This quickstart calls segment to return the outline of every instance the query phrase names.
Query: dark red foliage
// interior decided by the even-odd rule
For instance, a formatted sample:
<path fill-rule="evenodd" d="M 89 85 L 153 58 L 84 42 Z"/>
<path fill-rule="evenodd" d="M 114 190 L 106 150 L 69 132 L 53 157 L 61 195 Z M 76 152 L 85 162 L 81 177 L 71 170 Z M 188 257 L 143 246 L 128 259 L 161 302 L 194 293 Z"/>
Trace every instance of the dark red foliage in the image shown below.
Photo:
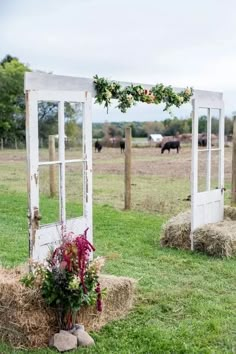
<path fill-rule="evenodd" d="M 80 235 L 75 239 L 75 243 L 77 247 L 78 264 L 79 270 L 79 275 L 83 289 L 86 294 L 87 290 L 84 283 L 84 278 L 86 270 L 86 265 L 89 260 L 89 256 L 91 251 L 95 251 L 95 249 L 91 243 L 87 240 L 87 232 L 88 228 L 87 228 L 84 233 L 84 235 Z"/>
<path fill-rule="evenodd" d="M 66 269 L 67 271 L 72 272 L 78 276 L 79 276 L 81 283 L 83 287 L 84 293 L 88 293 L 84 283 L 84 279 L 86 271 L 86 267 L 89 260 L 90 253 L 96 249 L 93 246 L 87 239 L 87 235 L 88 227 L 84 232 L 84 234 L 79 235 L 73 239 L 72 236 L 74 235 L 70 232 L 69 237 L 64 236 L 62 245 L 54 250 L 51 260 L 51 265 L 54 266 L 58 265 L 62 268 Z"/>
<path fill-rule="evenodd" d="M 88 227 L 84 232 L 84 233 L 75 237 L 74 233 L 65 234 L 63 237 L 63 241 L 61 245 L 54 250 L 52 257 L 49 263 L 51 267 L 58 267 L 74 274 L 79 277 L 83 290 L 86 295 L 87 291 L 84 280 L 86 275 L 87 267 L 89 261 L 90 253 L 96 249 L 93 246 L 87 239 L 87 235 Z M 97 294 L 97 301 L 96 305 L 98 311 L 102 312 L 102 297 L 100 285 L 98 282 L 95 290 Z"/>

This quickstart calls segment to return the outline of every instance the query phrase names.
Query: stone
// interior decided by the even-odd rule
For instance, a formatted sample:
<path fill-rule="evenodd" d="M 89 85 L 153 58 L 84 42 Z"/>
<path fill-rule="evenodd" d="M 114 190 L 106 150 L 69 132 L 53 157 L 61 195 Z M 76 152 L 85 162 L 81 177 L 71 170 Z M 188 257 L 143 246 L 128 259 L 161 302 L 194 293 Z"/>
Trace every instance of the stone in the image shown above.
<path fill-rule="evenodd" d="M 87 347 L 95 345 L 94 339 L 85 331 L 81 329 L 77 329 L 73 334 L 77 339 L 78 346 L 82 346 Z"/>
<path fill-rule="evenodd" d="M 62 331 L 61 329 L 60 333 L 57 333 L 55 334 L 53 339 L 54 343 L 54 347 L 60 352 L 62 352 L 70 350 L 77 348 L 77 340 L 76 336 L 66 331 Z"/>
<path fill-rule="evenodd" d="M 70 330 L 68 331 L 72 334 L 74 334 L 75 331 L 79 330 L 83 330 L 84 332 L 85 328 L 83 324 L 75 324 L 73 328 Z"/>
<path fill-rule="evenodd" d="M 83 330 L 84 332 L 85 328 L 83 324 L 75 324 L 76 331 L 77 330 Z"/>

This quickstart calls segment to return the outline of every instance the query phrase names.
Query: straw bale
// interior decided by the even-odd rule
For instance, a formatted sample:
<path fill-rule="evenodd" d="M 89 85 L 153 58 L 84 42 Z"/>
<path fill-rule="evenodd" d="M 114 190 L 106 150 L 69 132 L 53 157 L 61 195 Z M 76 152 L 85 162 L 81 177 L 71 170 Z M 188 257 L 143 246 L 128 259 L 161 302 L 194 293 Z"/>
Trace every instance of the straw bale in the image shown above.
<path fill-rule="evenodd" d="M 236 208 L 228 206 L 225 206 L 224 211 L 224 221 L 218 223 L 205 225 L 197 229 L 193 232 L 194 246 L 194 250 L 202 252 L 212 256 L 225 257 L 231 257 L 236 255 Z M 191 215 L 191 211 L 187 211 L 179 214 L 168 221 L 162 231 L 160 242 L 162 247 L 169 247 L 188 250 L 190 249 Z"/>
<path fill-rule="evenodd" d="M 102 289 L 106 289 L 105 294 L 106 294 L 103 301 L 103 308 L 102 312 L 98 313 L 95 307 L 85 308 L 81 310 L 78 318 L 78 322 L 84 324 L 86 330 L 97 330 L 99 329 L 112 319 L 118 319 L 124 317 L 132 307 L 134 296 L 135 280 L 131 278 L 123 277 L 117 277 L 110 275 L 102 275 L 100 281 Z"/>
<path fill-rule="evenodd" d="M 172 218 L 165 224 L 162 230 L 160 242 L 162 247 L 166 247 L 182 249 L 190 249 L 191 243 L 190 243 L 191 221 L 191 212 L 189 211 L 185 211 L 187 212 L 183 212 Z"/>
<path fill-rule="evenodd" d="M 48 345 L 49 338 L 59 330 L 56 315 L 54 311 L 46 306 L 39 293 L 33 289 L 26 288 L 18 282 L 23 275 L 23 271 L 18 269 L 10 270 L 0 268 L 0 340 L 8 343 L 14 347 L 21 348 L 25 348 L 44 347 Z M 84 323 L 86 330 L 98 330 L 109 321 L 122 317 L 128 312 L 132 305 L 134 292 L 135 281 L 129 278 L 101 275 L 100 279 L 101 289 L 107 288 L 107 294 L 103 301 L 103 313 L 97 314 L 95 308 L 86 308 L 82 309 L 79 321 Z"/>
<path fill-rule="evenodd" d="M 224 219 L 236 220 L 236 208 L 234 207 L 229 206 L 225 206 L 224 209 Z"/>
<path fill-rule="evenodd" d="M 225 257 L 231 257 L 236 255 L 236 225 L 235 221 L 229 220 L 225 220 L 219 223 L 213 224 L 204 225 L 203 227 L 200 227 L 194 231 L 194 248 L 196 251 L 200 251 L 212 256 Z"/>
<path fill-rule="evenodd" d="M 47 343 L 50 336 L 57 331 L 57 325 L 55 313 L 52 310 L 45 307 L 43 300 L 38 292 L 30 288 L 26 288 L 18 282 L 19 281 L 23 273 L 14 270 L 0 269 L 0 310 L 1 314 L 0 319 L 0 336 L 1 340 L 9 343 L 15 347 L 39 347 Z"/>

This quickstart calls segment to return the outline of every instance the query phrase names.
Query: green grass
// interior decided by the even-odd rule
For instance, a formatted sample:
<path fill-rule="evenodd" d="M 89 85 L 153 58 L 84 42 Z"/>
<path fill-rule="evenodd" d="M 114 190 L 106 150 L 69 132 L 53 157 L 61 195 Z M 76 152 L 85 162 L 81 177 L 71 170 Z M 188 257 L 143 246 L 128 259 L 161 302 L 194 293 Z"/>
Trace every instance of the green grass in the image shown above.
<path fill-rule="evenodd" d="M 167 217 L 137 211 L 125 212 L 115 209 L 108 205 L 94 205 L 94 241 L 97 255 L 104 255 L 108 257 L 104 272 L 116 275 L 131 276 L 138 280 L 136 303 L 133 309 L 125 319 L 107 324 L 100 332 L 92 333 L 97 345 L 90 349 L 78 349 L 80 353 L 172 353 L 236 353 L 236 259 L 226 260 L 210 258 L 206 256 L 189 252 L 160 248 L 159 243 L 160 230 Z M 0 261 L 7 266 L 12 266 L 26 261 L 28 245 L 26 197 L 24 193 L 11 192 L 6 187 L 0 189 Z M 57 217 L 54 206 L 56 201 L 43 197 L 42 202 L 50 216 Z M 0 352 L 7 353 L 21 353 L 21 351 L 13 350 L 4 344 L 0 344 Z M 30 353 L 55 353 L 55 350 L 44 350 L 30 351 Z M 71 213 L 78 206 L 70 204 Z"/>

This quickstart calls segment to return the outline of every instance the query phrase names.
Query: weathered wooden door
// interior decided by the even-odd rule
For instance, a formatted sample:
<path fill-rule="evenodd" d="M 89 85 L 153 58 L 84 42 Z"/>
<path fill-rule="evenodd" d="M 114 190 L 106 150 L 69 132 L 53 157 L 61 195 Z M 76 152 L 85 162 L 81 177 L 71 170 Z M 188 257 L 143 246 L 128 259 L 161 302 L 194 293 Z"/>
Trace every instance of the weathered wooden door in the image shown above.
<path fill-rule="evenodd" d="M 28 175 L 29 225 L 29 249 L 30 257 L 35 261 L 44 261 L 48 254 L 50 248 L 54 248 L 59 242 L 63 232 L 83 233 L 86 228 L 89 228 L 87 234 L 88 240 L 92 243 L 92 144 L 91 111 L 91 94 L 88 92 L 64 91 L 42 91 L 28 90 L 26 93 L 26 125 L 27 147 Z M 49 161 L 49 158 L 41 160 L 39 152 L 38 117 L 38 106 L 39 102 L 50 102 L 57 103 L 58 115 L 58 157 L 53 161 Z M 45 165 L 47 170 L 51 166 L 56 166 L 58 173 L 58 191 L 59 209 L 58 222 L 43 225 L 44 216 L 46 215 L 40 215 L 40 188 L 41 179 L 40 168 L 45 167 Z M 81 104 L 82 114 L 82 151 L 80 158 L 67 159 L 65 152 L 65 104 L 71 102 Z M 66 202 L 66 176 L 65 172 L 67 167 L 75 164 L 81 166 L 83 185 L 83 191 L 81 199 L 82 209 L 81 214 L 76 217 L 71 218 L 67 217 Z M 42 216 L 42 222 L 40 222 L 41 216 Z"/>
<path fill-rule="evenodd" d="M 192 184 L 191 203 L 191 248 L 194 248 L 193 232 L 196 228 L 209 223 L 215 223 L 223 220 L 224 210 L 224 107 L 222 97 L 202 97 L 197 95 L 193 101 L 193 125 L 192 129 L 193 133 L 192 150 L 192 176 L 191 180 Z"/>

